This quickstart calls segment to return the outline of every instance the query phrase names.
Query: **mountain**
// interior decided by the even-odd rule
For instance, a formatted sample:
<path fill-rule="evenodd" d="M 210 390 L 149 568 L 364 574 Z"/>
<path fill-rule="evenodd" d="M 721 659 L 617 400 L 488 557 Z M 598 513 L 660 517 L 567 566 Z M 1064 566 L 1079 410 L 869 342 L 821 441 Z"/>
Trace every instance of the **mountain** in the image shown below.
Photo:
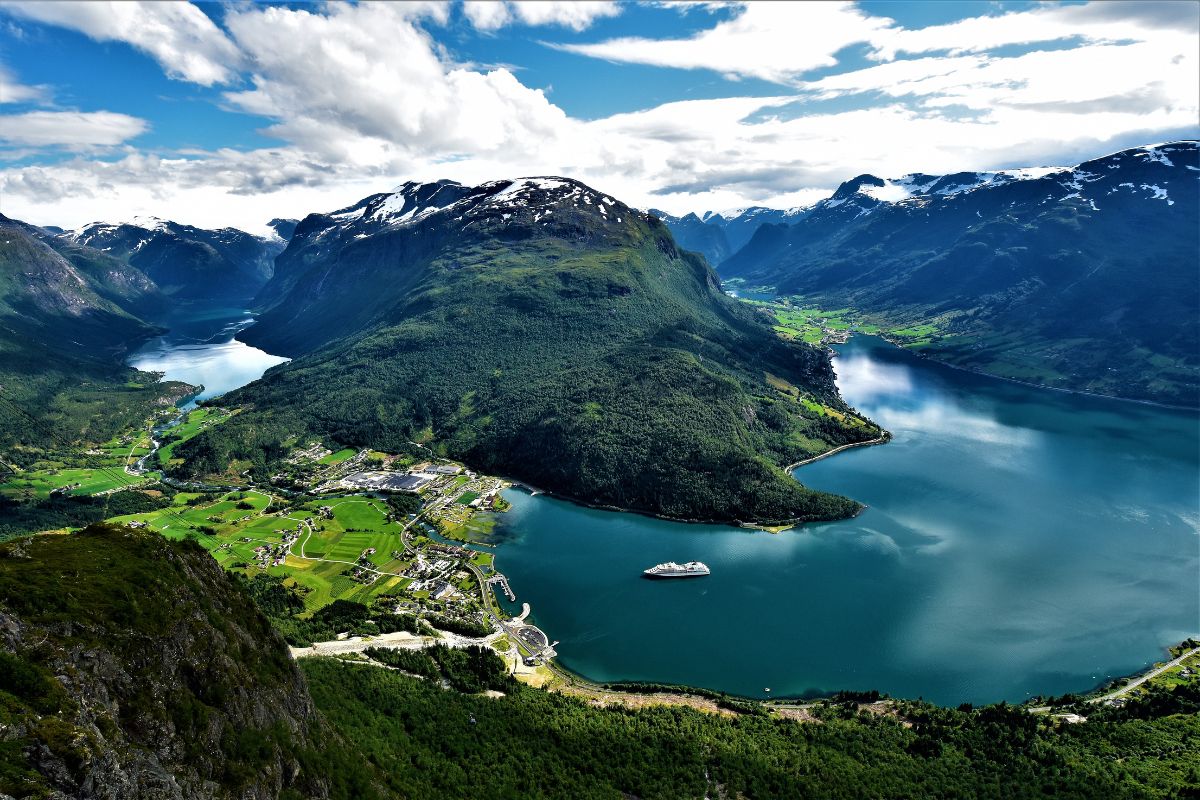
<path fill-rule="evenodd" d="M 723 213 L 707 212 L 700 216 L 690 213 L 682 217 L 673 216 L 652 208 L 649 213 L 662 220 L 680 245 L 686 249 L 699 252 L 715 267 L 721 265 L 725 259 L 742 248 L 761 226 L 772 224 L 789 224 L 803 218 L 807 208 L 775 209 L 764 207 L 752 207 Z"/>
<path fill-rule="evenodd" d="M 716 266 L 723 262 L 733 251 L 723 229 L 719 225 L 705 223 L 693 212 L 680 218 L 652 208 L 649 213 L 659 219 L 667 226 L 676 242 L 684 249 L 700 253 L 710 265 Z"/>
<path fill-rule="evenodd" d="M 4 702 L 4 724 L 0 732 L 0 795 L 21 797 L 202 798 L 328 797 L 334 781 L 316 748 L 335 755 L 339 744 L 317 714 L 300 672 L 280 639 L 247 596 L 202 548 L 190 542 L 169 542 L 157 533 L 97 524 L 71 536 L 42 536 L 0 544 L 0 697 Z"/>
<path fill-rule="evenodd" d="M 0 215 L 0 386 L 4 398 L 54 429 L 56 437 L 102 441 L 123 427 L 145 419 L 154 405 L 182 395 L 187 389 L 180 383 L 159 384 L 151 375 L 124 367 L 124 356 L 161 330 L 140 317 L 160 312 L 168 303 L 153 282 L 137 269 L 97 251 L 61 240 L 50 232 Z M 7 405 L 0 417 L 0 447 L 4 447 L 6 460 L 19 463 L 57 445 Z"/>
<path fill-rule="evenodd" d="M 808 207 L 796 207 L 785 209 L 777 209 L 758 206 L 721 213 L 706 212 L 701 218 L 705 223 L 721 228 L 724 232 L 729 243 L 731 254 L 741 249 L 753 236 L 761 226 L 771 224 L 791 224 L 803 218 L 808 211 Z"/>
<path fill-rule="evenodd" d="M 891 325 L 932 326 L 914 340 L 927 355 L 959 366 L 1054 387 L 1190 406 L 1200 404 L 1200 318 L 1198 164 L 1197 142 L 1176 142 L 1121 151 L 1074 166 L 932 176 L 916 174 L 890 180 L 864 174 L 847 182 L 793 226 L 764 226 L 744 248 L 721 265 L 724 277 L 741 277 L 827 307 L 853 307 Z"/>
<path fill-rule="evenodd" d="M 880 437 L 877 426 L 859 417 L 838 398 L 827 352 L 777 338 L 762 313 L 724 296 L 714 272 L 698 257 L 679 249 L 662 223 L 576 181 L 553 177 L 495 181 L 472 188 L 448 181 L 403 186 L 332 213 L 310 215 L 300 223 L 256 302 L 266 309 L 241 338 L 267 351 L 296 358 L 221 400 L 248 410 L 184 446 L 185 469 L 210 473 L 241 461 L 263 473 L 299 436 L 318 435 L 342 443 L 398 449 L 418 441 L 491 473 L 509 475 L 578 500 L 688 519 L 776 521 L 840 517 L 860 508 L 851 501 L 805 490 L 782 469 L 785 465 L 837 446 Z"/>
<path fill-rule="evenodd" d="M 269 221 L 268 225 L 285 244 L 290 239 L 294 232 L 299 220 L 287 218 L 275 218 Z"/>
<path fill-rule="evenodd" d="M 272 275 L 274 256 L 283 249 L 285 238 L 265 239 L 231 228 L 208 230 L 150 217 L 138 217 L 131 221 L 120 223 L 95 222 L 63 235 L 72 242 L 93 248 L 125 261 L 145 273 L 168 295 L 178 299 L 243 301 L 256 293 Z M 276 219 L 286 231 L 288 221 Z"/>

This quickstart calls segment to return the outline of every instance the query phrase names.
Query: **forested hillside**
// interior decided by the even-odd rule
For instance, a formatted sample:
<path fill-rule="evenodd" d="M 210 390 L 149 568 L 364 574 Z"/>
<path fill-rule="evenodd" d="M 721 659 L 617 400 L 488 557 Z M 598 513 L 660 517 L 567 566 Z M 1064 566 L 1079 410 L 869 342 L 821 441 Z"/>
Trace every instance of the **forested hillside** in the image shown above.
<path fill-rule="evenodd" d="M 848 182 L 792 226 L 765 225 L 744 248 L 720 265 L 723 277 L 739 277 L 827 308 L 852 307 L 891 327 L 909 326 L 922 333 L 908 341 L 930 356 L 955 365 L 1044 385 L 1189 406 L 1200 404 L 1200 232 L 1200 153 L 1195 142 L 1177 142 L 1123 151 L 1071 167 L 936 176 L 915 174 L 891 181 L 864 174 Z"/>
<path fill-rule="evenodd" d="M 859 417 L 838 398 L 827 352 L 779 339 L 759 313 L 724 296 L 715 274 L 700 258 L 679 250 L 662 223 L 576 182 L 552 177 L 464 187 L 453 183 L 411 184 L 328 215 L 311 215 L 299 224 L 259 300 L 268 308 L 242 338 L 271 352 L 300 357 L 220 401 L 248 408 L 237 418 L 181 447 L 188 476 L 250 467 L 262 474 L 300 437 L 316 434 L 338 443 L 398 450 L 414 440 L 490 473 L 508 475 L 588 503 L 616 506 L 681 518 L 773 522 L 844 517 L 858 510 L 856 502 L 807 490 L 782 470 L 785 465 L 842 444 L 878 438 L 878 426 Z"/>
<path fill-rule="evenodd" d="M 124 356 L 160 330 L 137 316 L 161 311 L 167 300 L 142 272 L 93 249 L 66 244 L 34 227 L 0 216 L 0 385 L 5 399 L 53 428 L 56 436 L 69 440 L 102 440 L 147 416 L 151 407 L 166 398 L 181 396 L 186 389 L 180 384 L 158 384 L 153 376 L 124 367 Z M 0 413 L 0 443 L 9 462 L 21 460 L 26 449 L 52 446 L 45 431 L 33 426 L 10 405 Z"/>

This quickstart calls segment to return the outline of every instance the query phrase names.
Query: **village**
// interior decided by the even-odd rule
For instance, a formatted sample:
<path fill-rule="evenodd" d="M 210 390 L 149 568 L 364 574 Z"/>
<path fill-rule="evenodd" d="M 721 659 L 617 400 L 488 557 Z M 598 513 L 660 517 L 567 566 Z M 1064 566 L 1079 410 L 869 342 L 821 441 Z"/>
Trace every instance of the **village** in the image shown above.
<path fill-rule="evenodd" d="M 517 668 L 533 668 L 556 655 L 546 634 L 526 622 L 528 606 L 518 612 L 517 597 L 505 576 L 496 571 L 489 533 L 508 504 L 501 492 L 510 484 L 445 459 L 390 454 L 369 450 L 332 450 L 318 442 L 295 448 L 268 485 L 210 492 L 178 492 L 171 508 L 121 518 L 129 527 L 151 527 L 172 538 L 195 538 L 226 569 L 248 576 L 262 575 L 283 579 L 284 585 L 302 595 L 309 614 L 340 600 L 366 605 L 373 614 L 414 615 L 458 642 L 487 641 Z"/>

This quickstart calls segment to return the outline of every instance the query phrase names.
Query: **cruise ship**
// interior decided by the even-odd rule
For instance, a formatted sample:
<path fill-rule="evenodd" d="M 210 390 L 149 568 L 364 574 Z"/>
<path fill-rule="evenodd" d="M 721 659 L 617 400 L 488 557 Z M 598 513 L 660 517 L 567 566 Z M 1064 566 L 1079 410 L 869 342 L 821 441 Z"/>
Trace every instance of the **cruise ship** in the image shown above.
<path fill-rule="evenodd" d="M 711 570 L 702 562 L 692 561 L 681 565 L 674 562 L 670 562 L 659 564 L 643 571 L 644 576 L 652 578 L 680 578 L 708 576 Z"/>

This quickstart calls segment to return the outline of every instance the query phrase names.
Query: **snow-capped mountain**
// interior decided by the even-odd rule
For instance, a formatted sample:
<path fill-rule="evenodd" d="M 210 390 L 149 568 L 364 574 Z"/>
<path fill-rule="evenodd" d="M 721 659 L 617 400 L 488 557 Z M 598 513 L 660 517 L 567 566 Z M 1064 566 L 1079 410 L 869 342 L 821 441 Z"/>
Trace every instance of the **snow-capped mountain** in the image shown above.
<path fill-rule="evenodd" d="M 995 198 L 991 191 L 1005 189 L 1003 201 L 1011 205 L 1035 199 L 1038 205 L 1078 199 L 1096 211 L 1115 194 L 1173 203 L 1170 194 L 1170 184 L 1189 177 L 1186 163 L 1178 168 L 1171 157 L 1182 161 L 1195 160 L 1195 142 L 1176 142 L 1146 146 L 1118 152 L 1071 167 L 1039 167 L 983 172 L 964 172 L 941 176 L 914 173 L 895 179 L 884 179 L 869 175 L 861 175 L 841 185 L 835 194 L 811 206 L 807 215 L 827 215 L 840 208 L 836 217 L 844 221 L 864 215 L 886 205 L 898 204 L 904 207 L 923 208 L 936 198 L 964 199 L 974 196 Z"/>
<path fill-rule="evenodd" d="M 717 266 L 734 252 L 722 225 L 708 223 L 694 212 L 680 217 L 671 215 L 657 209 L 650 209 L 649 213 L 662 221 L 668 228 L 681 247 L 702 254 L 710 265 Z M 705 217 L 712 216 L 706 213 Z"/>
<path fill-rule="evenodd" d="M 265 314 L 246 336 L 262 346 L 269 344 L 284 353 L 304 347 L 300 342 L 315 339 L 301 328 L 292 328 L 279 316 L 314 304 L 323 320 L 331 308 L 341 308 L 326 321 L 330 329 L 349 329 L 373 313 L 373 305 L 382 295 L 369 296 L 360 288 L 383 281 L 404 282 L 441 250 L 483 240 L 508 244 L 542 236 L 582 247 L 611 247 L 628 239 L 637 225 L 658 224 L 657 220 L 577 181 L 549 176 L 492 181 L 473 187 L 446 180 L 427 183 L 407 182 L 390 192 L 371 195 L 350 206 L 332 212 L 311 214 L 297 225 L 285 250 L 277 257 L 275 273 L 256 299 L 259 306 L 271 307 L 290 297 L 286 309 Z M 338 306 L 335 297 L 347 297 L 345 309 Z"/>
<path fill-rule="evenodd" d="M 1200 387 L 1200 243 L 1196 224 L 1200 214 L 1200 151 L 1193 140 L 1131 148 L 1072 166 L 882 179 L 865 174 L 844 183 L 833 196 L 815 204 L 800 221 L 789 226 L 762 226 L 745 247 L 720 265 L 724 277 L 740 277 L 824 303 L 844 304 L 906 320 L 939 318 L 960 344 L 945 340 L 947 351 L 957 349 L 956 362 L 1001 374 L 1029 377 L 1061 386 L 1193 405 Z"/>
<path fill-rule="evenodd" d="M 403 448 L 415 440 L 491 474 L 509 475 L 583 501 L 693 519 L 823 519 L 855 513 L 855 504 L 801 487 L 780 468 L 811 452 L 880 436 L 879 428 L 859 418 L 838 399 L 827 354 L 781 341 L 756 311 L 725 296 L 715 273 L 695 254 L 679 249 L 664 223 L 578 181 L 557 177 L 532 177 L 466 186 L 454 182 L 407 183 L 339 210 L 305 217 L 276 261 L 276 273 L 256 302 L 264 311 L 238 339 L 294 359 L 226 397 L 246 409 L 231 429 L 247 459 L 262 465 L 284 450 L 280 438 L 312 434 L 355 445 Z"/>
<path fill-rule="evenodd" d="M 651 208 L 650 213 L 662 220 L 671 231 L 680 245 L 687 249 L 699 252 L 715 267 L 746 244 L 763 224 L 789 224 L 799 221 L 807 214 L 809 207 L 800 207 L 781 209 L 756 206 L 747 208 L 718 212 L 709 211 L 699 215 L 692 213 L 679 217 Z"/>
<path fill-rule="evenodd" d="M 284 247 L 283 239 L 267 240 L 233 228 L 209 230 L 148 216 L 121 222 L 93 222 L 79 229 L 62 233 L 62 238 L 75 244 L 93 248 L 134 266 L 150 277 L 168 295 L 180 298 L 248 300 L 268 280 L 273 271 L 273 259 Z"/>

